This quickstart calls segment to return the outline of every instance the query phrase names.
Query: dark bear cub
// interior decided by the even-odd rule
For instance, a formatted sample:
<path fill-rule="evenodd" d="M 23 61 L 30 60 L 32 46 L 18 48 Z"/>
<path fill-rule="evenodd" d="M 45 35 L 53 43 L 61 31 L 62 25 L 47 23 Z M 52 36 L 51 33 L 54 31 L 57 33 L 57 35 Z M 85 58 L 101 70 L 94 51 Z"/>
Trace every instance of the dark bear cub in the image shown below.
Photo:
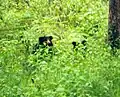
<path fill-rule="evenodd" d="M 75 51 L 79 51 L 78 50 L 82 52 L 83 57 L 85 57 L 87 49 L 87 41 L 85 40 L 80 41 L 82 42 L 76 42 L 74 41 L 72 42 L 73 48 Z"/>
<path fill-rule="evenodd" d="M 37 42 L 33 48 L 32 54 L 33 54 L 38 50 L 36 49 L 42 48 L 43 49 L 44 48 L 53 46 L 52 39 L 54 38 L 51 36 L 42 36 L 44 37 L 39 37 L 38 44 Z M 49 51 L 50 53 L 51 49 L 50 47 L 48 51 Z"/>
<path fill-rule="evenodd" d="M 73 46 L 73 49 L 79 48 L 78 47 L 81 43 L 83 46 L 84 51 L 86 48 L 87 41 L 86 40 L 82 40 L 79 44 L 79 41 L 78 43 L 74 41 L 72 42 Z"/>

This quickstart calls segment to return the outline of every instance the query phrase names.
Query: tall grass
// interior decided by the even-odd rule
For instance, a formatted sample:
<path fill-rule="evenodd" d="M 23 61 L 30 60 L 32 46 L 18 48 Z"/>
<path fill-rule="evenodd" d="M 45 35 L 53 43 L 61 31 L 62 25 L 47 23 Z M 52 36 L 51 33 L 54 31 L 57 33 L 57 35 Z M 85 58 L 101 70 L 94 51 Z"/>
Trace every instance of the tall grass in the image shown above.
<path fill-rule="evenodd" d="M 106 43 L 107 33 L 108 9 L 108 0 L 30 0 L 30 7 L 24 1 L 19 0 L 18 5 L 16 1 L 9 0 L 2 0 L 0 3 L 1 4 L 0 9 L 0 57 L 0 97 L 120 97 L 120 52 L 118 49 L 115 56 L 112 54 L 111 49 Z M 34 45 L 38 40 L 38 36 L 43 36 L 46 35 L 51 35 L 54 37 L 53 42 L 53 54 L 48 54 L 48 49 L 45 49 L 45 52 L 42 56 L 40 53 L 41 49 L 37 50 L 36 54 L 31 54 L 32 49 Z M 84 39 L 84 36 L 87 36 L 87 50 L 85 53 L 80 46 L 77 52 L 73 50 L 72 41 L 80 41 Z M 85 55 L 83 57 L 83 51 Z"/>

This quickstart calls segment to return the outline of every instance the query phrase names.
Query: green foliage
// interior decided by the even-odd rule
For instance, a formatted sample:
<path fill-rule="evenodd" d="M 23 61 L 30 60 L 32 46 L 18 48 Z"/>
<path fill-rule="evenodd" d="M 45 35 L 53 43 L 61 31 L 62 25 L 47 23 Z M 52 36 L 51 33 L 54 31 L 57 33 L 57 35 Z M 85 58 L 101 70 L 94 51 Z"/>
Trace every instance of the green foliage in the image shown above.
<path fill-rule="evenodd" d="M 29 0 L 1 0 L 0 3 L 0 97 L 120 97 L 120 51 L 116 49 L 116 54 L 114 55 L 110 48 L 106 43 L 107 33 L 108 9 L 108 0 Z M 38 42 L 38 36 L 51 35 L 53 36 L 53 43 L 54 45 L 50 54 L 48 48 L 42 49 L 38 49 L 35 54 L 31 54 L 34 44 Z M 87 36 L 87 49 L 84 53 L 84 51 L 81 44 L 77 51 L 73 51 L 72 41 L 79 41 L 85 38 L 82 36 Z M 43 54 L 39 53 L 44 50 Z"/>

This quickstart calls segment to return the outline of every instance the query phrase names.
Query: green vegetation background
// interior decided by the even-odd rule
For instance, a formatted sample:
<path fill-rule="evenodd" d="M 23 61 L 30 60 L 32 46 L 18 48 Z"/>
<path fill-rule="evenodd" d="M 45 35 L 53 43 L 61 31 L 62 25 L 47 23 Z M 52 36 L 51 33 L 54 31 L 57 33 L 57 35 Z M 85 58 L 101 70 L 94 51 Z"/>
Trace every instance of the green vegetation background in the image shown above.
<path fill-rule="evenodd" d="M 0 0 L 0 97 L 120 97 L 120 51 L 118 50 L 116 55 L 112 55 L 110 48 L 106 43 L 107 34 L 108 8 L 108 0 L 29 0 Z M 36 54 L 31 54 L 32 49 L 34 44 L 38 41 L 38 36 L 51 35 L 54 37 L 53 41 L 54 45 L 53 49 L 54 55 L 49 55 L 46 49 L 44 55 L 40 55 L 39 49 Z M 81 49 L 77 52 L 73 52 L 71 41 L 78 41 L 83 39 L 86 35 L 88 43 L 87 46 L 86 57 L 83 57 Z"/>

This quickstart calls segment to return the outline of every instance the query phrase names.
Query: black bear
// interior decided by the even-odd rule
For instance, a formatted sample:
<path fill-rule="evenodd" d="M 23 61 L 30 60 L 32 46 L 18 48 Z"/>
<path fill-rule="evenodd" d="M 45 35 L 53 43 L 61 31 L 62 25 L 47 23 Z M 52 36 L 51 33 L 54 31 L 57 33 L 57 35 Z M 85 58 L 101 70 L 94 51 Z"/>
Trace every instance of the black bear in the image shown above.
<path fill-rule="evenodd" d="M 87 41 L 85 40 L 80 41 L 82 42 L 76 42 L 74 41 L 72 42 L 73 48 L 75 51 L 78 51 L 80 47 L 80 51 L 82 52 L 83 57 L 85 57 L 87 49 Z"/>
<path fill-rule="evenodd" d="M 38 44 L 37 42 L 33 48 L 32 54 L 34 54 L 35 53 L 37 49 L 42 48 L 49 47 L 53 46 L 52 39 L 54 38 L 51 36 L 42 36 L 44 37 L 39 37 Z M 51 50 L 50 48 L 49 51 Z"/>
<path fill-rule="evenodd" d="M 83 48 L 85 51 L 87 42 L 86 40 L 83 40 L 79 43 L 78 43 L 74 41 L 72 42 L 73 46 L 73 49 L 75 49 L 81 44 L 82 44 L 84 48 Z"/>
<path fill-rule="evenodd" d="M 73 48 L 73 49 L 78 50 L 78 49 L 80 46 L 81 45 L 83 50 L 86 51 L 87 49 L 87 36 L 85 35 L 83 35 L 84 39 L 79 42 L 75 42 L 75 41 L 72 42 Z"/>
<path fill-rule="evenodd" d="M 52 39 L 54 38 L 51 36 L 46 36 L 42 37 L 39 37 L 39 45 L 48 46 L 53 46 Z"/>

